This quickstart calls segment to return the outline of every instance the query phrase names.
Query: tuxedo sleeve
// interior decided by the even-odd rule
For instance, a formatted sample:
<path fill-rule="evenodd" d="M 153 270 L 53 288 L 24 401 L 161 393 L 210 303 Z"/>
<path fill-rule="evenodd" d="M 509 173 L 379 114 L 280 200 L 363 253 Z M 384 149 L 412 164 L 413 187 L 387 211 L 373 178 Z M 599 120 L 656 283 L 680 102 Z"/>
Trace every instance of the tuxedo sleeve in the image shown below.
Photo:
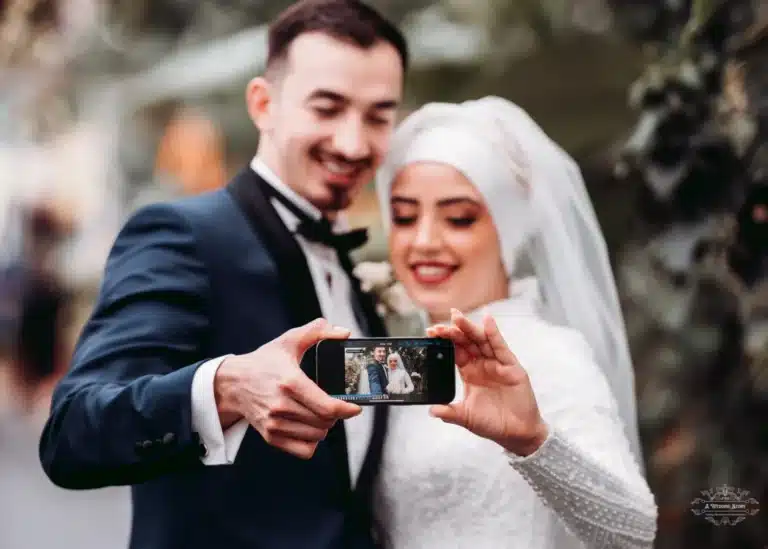
<path fill-rule="evenodd" d="M 77 344 L 70 369 L 54 390 L 50 414 L 41 435 L 39 453 L 44 471 L 56 485 L 73 490 L 142 483 L 164 474 L 202 466 L 200 459 L 204 451 L 192 422 L 191 389 L 193 378 L 203 359 L 209 321 L 207 312 L 209 285 L 205 268 L 197 253 L 195 239 L 187 221 L 173 205 L 152 205 L 142 209 L 131 217 L 119 234 L 108 258 L 97 302 Z"/>

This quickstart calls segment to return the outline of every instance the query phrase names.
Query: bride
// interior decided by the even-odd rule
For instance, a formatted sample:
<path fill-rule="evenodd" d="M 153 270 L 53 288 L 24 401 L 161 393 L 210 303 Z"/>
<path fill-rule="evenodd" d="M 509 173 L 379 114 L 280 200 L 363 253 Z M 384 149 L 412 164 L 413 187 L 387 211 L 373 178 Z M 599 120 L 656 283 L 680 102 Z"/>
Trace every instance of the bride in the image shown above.
<path fill-rule="evenodd" d="M 457 399 L 450 406 L 393 408 L 388 439 L 399 442 L 385 446 L 376 501 L 386 545 L 395 549 L 426 548 L 652 548 L 658 510 L 644 477 L 637 431 L 632 368 L 620 308 L 604 243 L 577 165 L 520 108 L 501 98 L 489 97 L 460 104 L 429 104 L 409 116 L 394 134 L 391 154 L 377 181 L 394 273 L 431 324 L 429 335 L 452 338 L 457 348 Z M 521 276 L 524 259 L 534 276 Z"/>
<path fill-rule="evenodd" d="M 414 386 L 409 374 L 405 368 L 401 355 L 398 353 L 391 353 L 387 358 L 387 367 L 389 368 L 388 381 L 386 389 L 388 394 L 409 394 L 413 392 Z"/>

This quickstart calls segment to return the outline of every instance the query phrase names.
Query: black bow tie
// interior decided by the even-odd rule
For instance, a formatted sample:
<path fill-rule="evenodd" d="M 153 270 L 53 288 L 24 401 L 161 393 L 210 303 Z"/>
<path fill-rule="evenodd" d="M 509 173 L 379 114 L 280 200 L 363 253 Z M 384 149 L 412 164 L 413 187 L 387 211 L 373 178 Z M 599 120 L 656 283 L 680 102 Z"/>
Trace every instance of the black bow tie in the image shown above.
<path fill-rule="evenodd" d="M 364 245 L 368 239 L 367 229 L 357 229 L 343 233 L 335 233 L 332 229 L 331 223 L 324 217 L 318 220 L 312 218 L 301 208 L 271 185 L 266 184 L 265 189 L 268 195 L 277 200 L 300 220 L 296 232 L 309 241 L 322 244 L 335 249 L 341 254 L 345 254 Z"/>
<path fill-rule="evenodd" d="M 309 241 L 323 244 L 330 247 L 334 248 L 341 253 L 347 253 L 364 245 L 368 240 L 367 229 L 357 229 L 343 233 L 336 233 L 332 231 L 331 224 L 324 218 L 318 221 L 307 219 L 302 220 L 297 229 L 297 233 Z"/>

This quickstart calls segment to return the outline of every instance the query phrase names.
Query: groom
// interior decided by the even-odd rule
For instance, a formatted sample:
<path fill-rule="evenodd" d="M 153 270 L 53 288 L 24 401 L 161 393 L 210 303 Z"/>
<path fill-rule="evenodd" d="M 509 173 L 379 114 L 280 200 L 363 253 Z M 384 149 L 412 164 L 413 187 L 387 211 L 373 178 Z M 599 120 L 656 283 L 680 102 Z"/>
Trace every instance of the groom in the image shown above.
<path fill-rule="evenodd" d="M 359 406 L 328 397 L 311 379 L 314 369 L 312 347 L 319 339 L 386 335 L 374 306 L 351 275 L 350 251 L 365 241 L 361 232 L 341 234 L 339 215 L 373 176 L 387 149 L 401 95 L 408 54 L 402 34 L 375 11 L 356 0 L 305 0 L 292 5 L 270 27 L 266 76 L 253 79 L 246 88 L 247 109 L 260 133 L 257 155 L 225 189 L 169 204 L 150 205 L 132 216 L 118 236 L 107 263 L 99 299 L 78 343 L 71 370 L 55 390 L 50 417 L 41 436 L 40 455 L 44 470 L 55 484 L 69 489 L 89 489 L 112 485 L 132 485 L 133 507 L 132 549 L 372 548 L 370 495 L 381 454 L 386 421 L 384 409 L 376 409 L 369 449 L 352 491 L 343 420 L 359 414 Z"/>
<path fill-rule="evenodd" d="M 369 383 L 370 393 L 374 395 L 382 395 L 386 394 L 386 389 L 388 381 L 388 377 L 386 369 L 386 348 L 382 346 L 374 348 L 373 355 L 373 362 L 369 363 L 366 367 Z"/>

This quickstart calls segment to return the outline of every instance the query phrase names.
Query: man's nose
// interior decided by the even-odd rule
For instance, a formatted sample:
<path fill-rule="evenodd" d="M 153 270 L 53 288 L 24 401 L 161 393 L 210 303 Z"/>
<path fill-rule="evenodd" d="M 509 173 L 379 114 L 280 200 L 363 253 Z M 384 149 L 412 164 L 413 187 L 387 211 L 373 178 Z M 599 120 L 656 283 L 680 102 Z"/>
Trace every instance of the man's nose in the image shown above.
<path fill-rule="evenodd" d="M 335 134 L 333 143 L 336 152 L 350 160 L 361 160 L 367 157 L 371 151 L 367 141 L 363 123 L 356 117 L 351 116 L 346 118 L 338 128 Z"/>

